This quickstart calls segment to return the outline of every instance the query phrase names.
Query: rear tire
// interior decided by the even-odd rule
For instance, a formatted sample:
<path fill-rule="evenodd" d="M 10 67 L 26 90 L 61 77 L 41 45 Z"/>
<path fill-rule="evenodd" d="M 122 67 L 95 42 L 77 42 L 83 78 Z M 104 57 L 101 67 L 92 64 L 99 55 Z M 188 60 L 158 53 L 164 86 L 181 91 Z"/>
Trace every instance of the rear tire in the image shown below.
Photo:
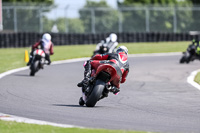
<path fill-rule="evenodd" d="M 94 107 L 97 102 L 100 98 L 103 92 L 105 86 L 105 82 L 101 81 L 102 80 L 97 80 L 95 85 L 91 93 L 86 100 L 86 106 L 89 107 Z"/>

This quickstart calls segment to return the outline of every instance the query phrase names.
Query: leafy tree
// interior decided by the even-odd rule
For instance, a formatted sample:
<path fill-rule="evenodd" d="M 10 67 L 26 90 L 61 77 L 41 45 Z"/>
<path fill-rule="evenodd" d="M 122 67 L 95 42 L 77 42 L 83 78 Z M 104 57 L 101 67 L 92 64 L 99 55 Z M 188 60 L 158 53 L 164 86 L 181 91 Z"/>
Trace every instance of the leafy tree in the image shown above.
<path fill-rule="evenodd" d="M 51 32 L 51 30 L 54 24 L 55 24 L 55 20 L 51 20 L 46 17 L 43 17 L 43 23 L 44 21 L 43 26 L 43 31 L 46 32 Z"/>
<path fill-rule="evenodd" d="M 123 23 L 123 29 L 126 30 L 133 32 L 134 31 L 145 31 L 146 23 L 146 13 L 150 14 L 149 15 L 149 26 L 150 24 L 149 31 L 154 31 L 173 32 L 174 27 L 173 26 L 174 9 L 176 5 L 177 6 L 182 5 L 187 6 L 192 4 L 186 1 L 170 0 L 125 0 L 122 2 L 118 2 L 118 7 L 121 8 L 129 6 L 130 7 L 144 7 L 148 8 L 153 6 L 155 7 L 154 9 L 145 11 L 145 9 L 141 10 L 134 10 L 126 12 L 128 11 L 123 11 L 123 16 L 125 21 Z M 180 31 L 184 31 L 184 30 L 189 28 L 191 23 L 192 23 L 191 16 L 192 12 L 190 11 L 183 11 L 179 12 L 176 12 L 177 18 L 177 20 L 181 20 L 181 24 L 177 27 L 179 32 Z M 171 10 L 157 10 L 156 7 L 166 7 L 164 6 L 171 8 Z M 188 19 L 183 19 L 183 18 L 187 18 Z"/>
<path fill-rule="evenodd" d="M 80 18 L 83 22 L 85 28 L 85 32 L 87 33 L 91 33 L 92 31 L 92 26 L 94 21 L 92 22 L 92 18 L 93 20 L 95 19 L 94 28 L 95 28 L 95 32 L 98 33 L 110 32 L 114 32 L 118 31 L 118 13 L 117 11 L 113 9 L 109 6 L 108 5 L 105 0 L 102 0 L 98 2 L 90 1 L 87 0 L 86 3 L 86 4 L 83 8 L 79 10 Z M 99 8 L 103 8 L 102 10 Z"/>
<path fill-rule="evenodd" d="M 200 10 L 198 9 L 194 9 L 196 10 L 192 10 L 192 21 L 193 21 L 189 28 L 190 28 L 190 31 L 199 31 L 200 16 Z M 194 8 L 195 7 L 199 7 L 200 3 L 200 0 L 189 0 L 191 1 L 187 1 L 187 2 L 192 4 Z"/>
<path fill-rule="evenodd" d="M 59 18 L 56 20 L 52 20 L 45 17 L 43 19 L 45 22 L 44 27 L 43 31 L 44 29 L 44 32 L 51 32 L 53 26 L 56 25 L 58 29 L 59 32 L 62 33 L 67 33 L 65 32 L 72 33 L 84 33 L 84 28 L 83 23 L 80 19 L 76 18 L 70 19 L 68 17 L 67 21 L 66 18 Z M 66 31 L 67 30 L 69 31 Z"/>
<path fill-rule="evenodd" d="M 146 5 L 149 4 L 147 5 L 152 4 L 158 4 L 162 5 L 167 4 L 177 4 L 177 0 L 124 0 L 123 5 L 127 5 L 138 4 L 144 4 Z"/>
<path fill-rule="evenodd" d="M 73 18 L 75 19 L 68 19 L 68 32 L 73 33 L 84 33 L 85 29 L 84 28 L 83 22 L 79 19 L 77 18 Z"/>
<path fill-rule="evenodd" d="M 59 32 L 66 33 L 64 32 L 75 33 L 82 33 L 84 32 L 84 28 L 83 24 L 81 20 L 77 18 L 67 19 L 66 21 L 66 18 L 60 18 L 58 19 L 57 19 L 55 23 L 57 24 Z"/>
<path fill-rule="evenodd" d="M 39 28 L 41 16 L 40 18 L 40 16 L 42 12 L 48 12 L 49 10 L 42 9 L 43 5 L 44 7 L 46 6 L 53 5 L 54 1 L 55 0 L 2 0 L 2 2 L 7 2 L 2 4 L 5 6 L 13 6 L 13 8 L 4 9 L 3 12 L 3 24 L 4 30 L 13 30 L 17 27 L 17 31 L 33 31 L 37 32 L 41 30 Z M 17 7 L 20 6 L 20 5 L 26 7 L 27 5 L 31 6 L 35 6 L 35 8 L 33 9 Z M 15 18 L 16 16 L 16 20 L 15 22 Z"/>

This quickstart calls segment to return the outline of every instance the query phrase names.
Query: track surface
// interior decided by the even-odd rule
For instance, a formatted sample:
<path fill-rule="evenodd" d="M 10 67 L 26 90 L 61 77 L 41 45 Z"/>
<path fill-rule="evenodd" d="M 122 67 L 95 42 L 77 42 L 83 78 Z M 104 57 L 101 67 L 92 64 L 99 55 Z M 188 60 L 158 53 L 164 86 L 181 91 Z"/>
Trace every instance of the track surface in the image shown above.
<path fill-rule="evenodd" d="M 191 72 L 199 68 L 200 62 L 196 61 L 189 64 L 178 64 L 181 56 L 144 57 L 139 57 L 129 58 L 130 64 L 130 72 L 126 83 L 121 85 L 121 90 L 120 94 L 116 96 L 110 93 L 108 98 L 102 100 L 97 103 L 96 107 L 93 108 L 81 107 L 77 104 L 82 91 L 76 85 L 83 78 L 83 61 L 73 63 L 57 65 L 46 66 L 45 69 L 38 72 L 35 77 L 29 77 L 29 70 L 26 70 L 12 74 L 0 79 L 0 112 L 34 119 L 66 124 L 95 128 L 118 129 L 147 131 L 166 132 L 200 132 L 200 91 L 190 85 L 186 82 L 187 78 Z"/>

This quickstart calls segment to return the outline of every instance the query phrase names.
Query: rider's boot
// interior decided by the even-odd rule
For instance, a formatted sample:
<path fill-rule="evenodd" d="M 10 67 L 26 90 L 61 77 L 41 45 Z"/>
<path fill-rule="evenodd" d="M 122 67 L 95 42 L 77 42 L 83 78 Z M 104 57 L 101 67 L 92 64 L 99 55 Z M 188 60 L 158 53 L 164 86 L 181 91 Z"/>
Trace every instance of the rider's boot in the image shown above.
<path fill-rule="evenodd" d="M 28 67 L 31 63 L 33 58 L 33 50 L 30 52 L 29 61 L 27 64 Z"/>
<path fill-rule="evenodd" d="M 78 87 L 82 87 L 84 89 L 82 91 L 84 92 L 87 87 L 88 87 L 90 78 L 91 76 L 91 66 L 90 61 L 87 61 L 86 65 L 85 66 L 84 78 L 81 82 L 77 84 Z"/>
<path fill-rule="evenodd" d="M 112 92 L 112 93 L 116 95 L 120 92 L 119 88 L 118 88 L 114 86 L 109 90 Z"/>
<path fill-rule="evenodd" d="M 51 60 L 49 60 L 47 64 L 48 65 L 52 64 L 51 63 Z"/>
<path fill-rule="evenodd" d="M 48 62 L 47 65 L 50 65 L 51 64 L 50 55 L 49 54 L 45 54 L 45 58 Z"/>
<path fill-rule="evenodd" d="M 28 61 L 27 65 L 28 67 L 31 63 L 32 61 L 32 56 L 30 56 L 29 63 Z"/>
<path fill-rule="evenodd" d="M 82 87 L 82 91 L 84 92 L 87 88 L 89 84 L 89 80 L 90 78 L 89 77 L 85 77 L 81 82 L 77 84 L 78 87 Z"/>

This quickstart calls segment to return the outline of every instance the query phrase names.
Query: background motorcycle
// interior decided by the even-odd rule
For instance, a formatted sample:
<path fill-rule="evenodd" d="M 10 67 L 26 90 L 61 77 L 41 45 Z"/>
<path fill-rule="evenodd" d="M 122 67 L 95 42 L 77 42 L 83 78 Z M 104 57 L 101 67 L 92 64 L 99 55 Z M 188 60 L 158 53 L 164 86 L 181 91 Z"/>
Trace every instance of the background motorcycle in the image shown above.
<path fill-rule="evenodd" d="M 105 64 L 101 64 L 97 69 L 95 73 L 95 70 L 92 70 L 91 79 L 89 83 L 89 87 L 85 90 L 85 93 L 86 97 L 85 102 L 82 97 L 80 98 L 79 103 L 82 107 L 85 103 L 87 107 L 94 107 L 97 102 L 98 101 L 103 98 L 108 96 L 108 93 L 113 91 L 112 88 L 113 86 L 111 85 L 117 86 L 120 81 L 120 77 L 122 76 L 122 73 L 120 69 L 115 63 L 108 61 L 100 61 L 100 63 L 104 63 Z"/>
<path fill-rule="evenodd" d="M 194 60 L 198 58 L 198 56 L 196 54 L 196 46 L 194 44 L 190 44 L 185 52 L 183 52 L 183 55 L 180 60 L 180 63 L 189 63 L 189 62 Z"/>
<path fill-rule="evenodd" d="M 107 46 L 101 45 L 103 46 L 100 46 L 99 50 L 97 50 L 93 52 L 93 56 L 95 56 L 97 54 L 104 54 L 108 53 L 109 49 Z"/>
<path fill-rule="evenodd" d="M 33 57 L 30 67 L 30 76 L 34 76 L 37 71 L 38 73 L 39 69 L 43 69 L 43 67 L 45 63 L 45 52 L 41 49 L 36 49 L 33 53 Z"/>

